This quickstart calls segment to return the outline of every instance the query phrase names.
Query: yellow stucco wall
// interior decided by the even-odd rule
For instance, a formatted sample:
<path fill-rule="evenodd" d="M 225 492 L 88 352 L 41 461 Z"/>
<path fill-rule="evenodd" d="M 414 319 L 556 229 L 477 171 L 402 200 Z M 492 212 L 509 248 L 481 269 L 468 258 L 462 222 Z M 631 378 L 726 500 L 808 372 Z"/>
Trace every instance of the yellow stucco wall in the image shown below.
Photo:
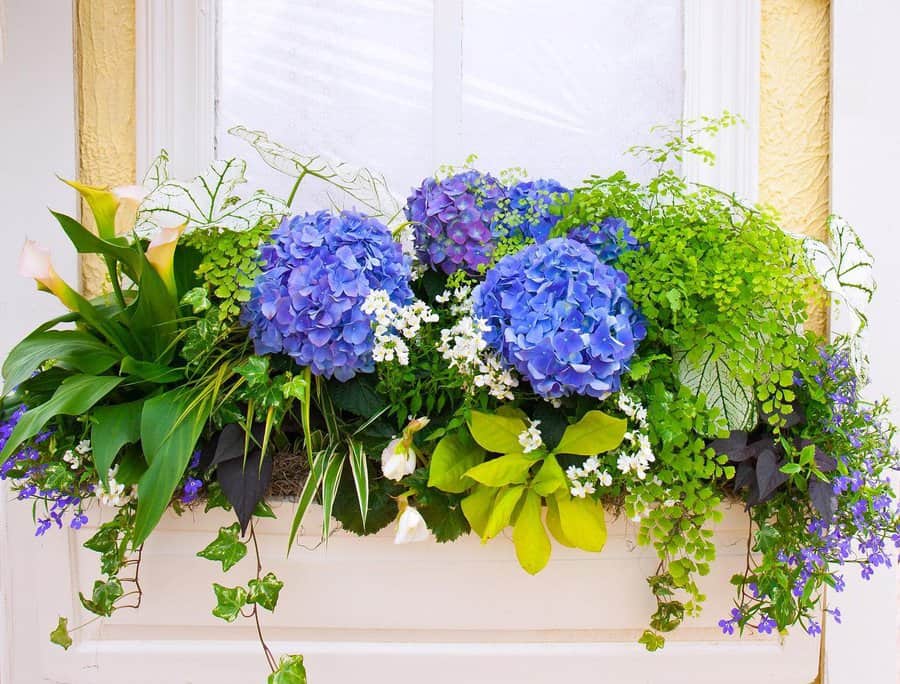
<path fill-rule="evenodd" d="M 809 235 L 823 237 L 830 201 L 830 0 L 763 0 L 761 30 L 759 192 L 761 202 L 772 206 L 779 212 L 784 228 Z M 810 327 L 820 332 L 827 330 L 827 307 L 820 303 L 810 309 Z"/>
<path fill-rule="evenodd" d="M 135 0 L 75 0 L 75 25 L 77 108 L 79 131 L 79 181 L 93 185 L 117 185 L 134 183 L 136 174 L 135 75 Z M 81 287 L 89 295 L 98 294 L 103 288 L 107 273 L 98 258 L 83 258 L 81 265 Z M 85 225 L 91 226 L 90 212 L 83 206 L 82 215 Z"/>

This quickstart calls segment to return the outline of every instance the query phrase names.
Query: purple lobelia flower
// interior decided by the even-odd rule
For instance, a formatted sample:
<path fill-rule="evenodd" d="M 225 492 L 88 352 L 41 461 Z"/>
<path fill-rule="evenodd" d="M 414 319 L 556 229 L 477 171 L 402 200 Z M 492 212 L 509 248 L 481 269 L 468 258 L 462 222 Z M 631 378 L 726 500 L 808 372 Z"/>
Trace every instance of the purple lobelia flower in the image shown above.
<path fill-rule="evenodd" d="M 623 219 L 615 217 L 606 217 L 600 223 L 588 224 L 576 227 L 569 231 L 568 237 L 589 246 L 603 263 L 611 264 L 616 261 L 624 251 L 638 249 L 639 245 L 636 239 L 633 235 L 627 222 Z"/>
<path fill-rule="evenodd" d="M 409 286 L 410 264 L 386 226 L 375 219 L 352 211 L 344 211 L 337 215 L 321 211 L 314 214 L 285 218 L 272 235 L 271 241 L 261 247 L 262 273 L 257 278 L 240 320 L 248 326 L 257 354 L 286 353 L 302 366 L 309 366 L 314 374 L 346 381 L 359 372 L 374 371 L 372 318 L 360 308 L 371 290 L 384 290 L 395 304 L 405 305 L 413 298 Z"/>
<path fill-rule="evenodd" d="M 515 368 L 529 380 L 535 392 L 545 398 L 556 398 L 573 394 L 583 394 L 600 398 L 619 389 L 621 375 L 646 332 L 643 320 L 626 294 L 627 275 L 602 263 L 588 247 L 567 238 L 556 238 L 540 245 L 532 245 L 517 253 L 504 256 L 487 274 L 485 280 L 473 293 L 475 316 L 486 321 L 490 329 L 484 336 L 485 340 L 501 357 L 506 364 Z"/>
<path fill-rule="evenodd" d="M 500 201 L 506 193 L 502 185 L 491 175 L 469 170 L 442 180 L 431 178 L 425 179 L 420 187 L 413 189 L 405 208 L 406 217 L 413 225 L 417 258 L 429 268 L 451 274 L 461 269 L 473 275 L 479 273 L 479 268 L 488 264 L 494 247 L 491 227 Z"/>
<path fill-rule="evenodd" d="M 532 181 L 525 181 L 518 183 L 510 188 L 506 199 L 500 202 L 501 207 L 495 218 L 493 232 L 500 236 L 519 236 L 530 239 L 537 243 L 547 242 L 550 232 L 560 219 L 561 215 L 551 212 L 551 206 L 569 201 L 572 192 L 553 179 L 539 179 Z"/>

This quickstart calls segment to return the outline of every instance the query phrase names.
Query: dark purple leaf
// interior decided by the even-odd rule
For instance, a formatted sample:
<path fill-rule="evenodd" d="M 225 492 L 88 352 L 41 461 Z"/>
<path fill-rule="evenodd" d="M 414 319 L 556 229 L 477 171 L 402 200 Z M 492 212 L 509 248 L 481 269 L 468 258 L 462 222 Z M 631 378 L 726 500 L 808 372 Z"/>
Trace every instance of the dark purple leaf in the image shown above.
<path fill-rule="evenodd" d="M 826 453 L 820 448 L 816 447 L 814 459 L 816 467 L 823 472 L 827 473 L 835 470 L 837 466 L 837 459 Z"/>
<path fill-rule="evenodd" d="M 776 489 L 787 481 L 788 475 L 780 471 L 782 463 L 773 450 L 767 448 L 762 451 L 757 458 L 757 466 L 756 471 L 759 494 L 759 498 L 757 503 L 761 503 L 774 493 Z"/>
<path fill-rule="evenodd" d="M 244 534 L 257 505 L 263 498 L 271 480 L 273 468 L 273 460 L 271 456 L 267 456 L 260 465 L 261 450 L 255 449 L 247 455 L 246 460 L 235 458 L 220 463 L 217 467 L 217 478 L 223 492 L 233 507 Z"/>
<path fill-rule="evenodd" d="M 747 443 L 747 432 L 736 430 L 731 432 L 727 438 L 717 439 L 709 443 L 709 447 L 713 449 L 716 454 L 724 454 L 733 462 L 739 462 L 748 458 L 744 454 Z"/>
<path fill-rule="evenodd" d="M 809 496 L 812 504 L 816 510 L 826 523 L 830 523 L 836 510 L 837 502 L 836 497 L 830 484 L 822 480 L 817 477 L 813 477 L 809 482 Z"/>

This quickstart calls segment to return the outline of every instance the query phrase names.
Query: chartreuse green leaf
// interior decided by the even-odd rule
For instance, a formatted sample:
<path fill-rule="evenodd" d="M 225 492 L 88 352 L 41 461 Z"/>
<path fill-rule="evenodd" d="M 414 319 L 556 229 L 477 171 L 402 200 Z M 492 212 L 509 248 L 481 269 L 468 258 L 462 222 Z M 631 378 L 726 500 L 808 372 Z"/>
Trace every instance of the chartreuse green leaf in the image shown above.
<path fill-rule="evenodd" d="M 137 485 L 139 493 L 135 523 L 133 547 L 137 548 L 146 540 L 164 513 L 190 459 L 210 412 L 210 398 L 201 391 L 192 387 L 182 387 L 146 400 L 141 417 L 141 444 L 149 466 Z"/>
<path fill-rule="evenodd" d="M 482 485 L 478 485 L 473 489 L 472 493 L 461 501 L 461 508 L 473 531 L 475 531 L 480 537 L 484 536 L 491 510 L 498 491 L 497 489 Z"/>
<path fill-rule="evenodd" d="M 247 555 L 247 544 L 240 540 L 240 524 L 236 522 L 230 526 L 220 528 L 216 539 L 205 548 L 196 554 L 198 556 L 213 561 L 221 562 L 223 571 L 227 571 Z"/>
<path fill-rule="evenodd" d="M 555 451 L 559 453 L 587 456 L 591 456 L 614 449 L 620 445 L 627 429 L 627 420 L 616 418 L 597 410 L 586 412 L 581 420 L 567 427 Z"/>
<path fill-rule="evenodd" d="M 141 416 L 144 400 L 129 403 L 98 407 L 92 414 L 92 428 L 91 432 L 92 454 L 94 465 L 101 482 L 106 483 L 109 471 L 122 447 L 127 444 L 139 442 L 140 437 Z"/>
<path fill-rule="evenodd" d="M 555 456 L 551 455 L 546 457 L 541 467 L 532 481 L 531 486 L 538 495 L 546 497 L 567 485 L 567 479 Z"/>
<path fill-rule="evenodd" d="M 466 476 L 466 472 L 484 461 L 486 451 L 477 444 L 469 440 L 464 440 L 457 434 L 449 434 L 440 440 L 436 446 L 430 460 L 428 486 L 452 493 L 462 493 L 472 485 L 472 479 Z"/>
<path fill-rule="evenodd" d="M 68 631 L 68 620 L 64 617 L 59 617 L 57 626 L 50 634 L 50 642 L 63 647 L 65 651 L 72 645 L 73 641 Z"/>
<path fill-rule="evenodd" d="M 498 487 L 510 484 L 518 484 L 526 481 L 531 466 L 537 461 L 536 457 L 520 453 L 511 453 L 482 463 L 466 471 L 465 476 L 482 484 L 494 487 Z"/>
<path fill-rule="evenodd" d="M 525 495 L 513 529 L 513 537 L 517 558 L 522 568 L 532 575 L 542 570 L 548 563 L 551 553 L 551 546 L 550 541 L 541 518 L 541 496 L 530 489 Z"/>
<path fill-rule="evenodd" d="M 557 497 L 547 497 L 547 511 L 546 520 L 547 528 L 556 540 L 561 544 L 567 547 L 574 548 L 575 546 L 568 538 L 562 529 L 558 504 Z"/>
<path fill-rule="evenodd" d="M 108 370 L 121 358 L 121 354 L 92 335 L 78 330 L 50 330 L 31 334 L 16 345 L 10 352 L 3 364 L 4 389 L 8 392 L 32 375 L 44 362 L 51 360 L 57 365 L 76 370 L 88 375 L 97 375 Z"/>
<path fill-rule="evenodd" d="M 48 401 L 28 411 L 21 417 L 0 454 L 0 462 L 4 461 L 26 441 L 38 434 L 51 419 L 59 415 L 79 416 L 85 414 L 100 400 L 108 394 L 125 379 L 121 377 L 108 376 L 76 375 L 67 378 L 62 382 Z"/>
<path fill-rule="evenodd" d="M 270 572 L 260 579 L 253 579 L 248 582 L 249 591 L 248 596 L 248 602 L 256 604 L 270 611 L 274 611 L 279 597 L 280 592 L 284 585 L 274 574 Z"/>
<path fill-rule="evenodd" d="M 555 498 L 558 507 L 560 526 L 566 538 L 576 547 L 586 551 L 599 552 L 604 547 L 607 536 L 604 511 L 601 503 L 590 498 L 571 498 L 567 492 L 559 492 Z"/>
<path fill-rule="evenodd" d="M 217 603 L 212 612 L 213 615 L 228 622 L 232 622 L 240 616 L 242 608 L 246 605 L 248 596 L 245 588 L 240 586 L 230 588 L 213 582 L 213 589 L 216 597 Z"/>
<path fill-rule="evenodd" d="M 267 684 L 307 684 L 307 677 L 305 668 L 303 662 L 303 656 L 299 655 L 283 656 L 279 663 L 278 669 L 269 676 Z"/>
<path fill-rule="evenodd" d="M 477 443 L 488 451 L 501 454 L 519 451 L 522 447 L 518 440 L 519 435 L 528 428 L 523 419 L 516 415 L 503 415 L 472 411 L 469 422 L 470 432 Z"/>
<path fill-rule="evenodd" d="M 512 523 L 516 508 L 525 495 L 525 485 L 517 485 L 500 489 L 489 514 L 482 536 L 483 543 L 495 536 Z"/>

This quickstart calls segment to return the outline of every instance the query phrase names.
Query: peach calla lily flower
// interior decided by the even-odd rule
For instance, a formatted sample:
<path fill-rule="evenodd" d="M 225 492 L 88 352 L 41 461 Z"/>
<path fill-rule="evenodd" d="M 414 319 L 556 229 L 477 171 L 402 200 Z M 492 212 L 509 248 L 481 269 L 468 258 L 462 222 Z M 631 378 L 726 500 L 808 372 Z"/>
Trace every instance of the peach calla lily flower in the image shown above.
<path fill-rule="evenodd" d="M 140 185 L 117 186 L 111 190 L 118 200 L 119 204 L 115 216 L 115 231 L 116 235 L 121 235 L 129 232 L 134 228 L 136 221 L 138 209 L 141 204 L 148 194 L 148 190 Z"/>
<path fill-rule="evenodd" d="M 21 276 L 34 279 L 38 284 L 40 289 L 44 289 L 54 294 L 71 310 L 75 310 L 76 304 L 73 298 L 74 291 L 60 278 L 53 267 L 48 249 L 31 240 L 26 240 L 20 255 L 18 271 Z"/>
<path fill-rule="evenodd" d="M 161 277 L 173 295 L 176 293 L 173 266 L 175 249 L 178 239 L 186 227 L 186 223 L 176 226 L 159 228 L 152 238 L 145 253 L 148 261 Z"/>

